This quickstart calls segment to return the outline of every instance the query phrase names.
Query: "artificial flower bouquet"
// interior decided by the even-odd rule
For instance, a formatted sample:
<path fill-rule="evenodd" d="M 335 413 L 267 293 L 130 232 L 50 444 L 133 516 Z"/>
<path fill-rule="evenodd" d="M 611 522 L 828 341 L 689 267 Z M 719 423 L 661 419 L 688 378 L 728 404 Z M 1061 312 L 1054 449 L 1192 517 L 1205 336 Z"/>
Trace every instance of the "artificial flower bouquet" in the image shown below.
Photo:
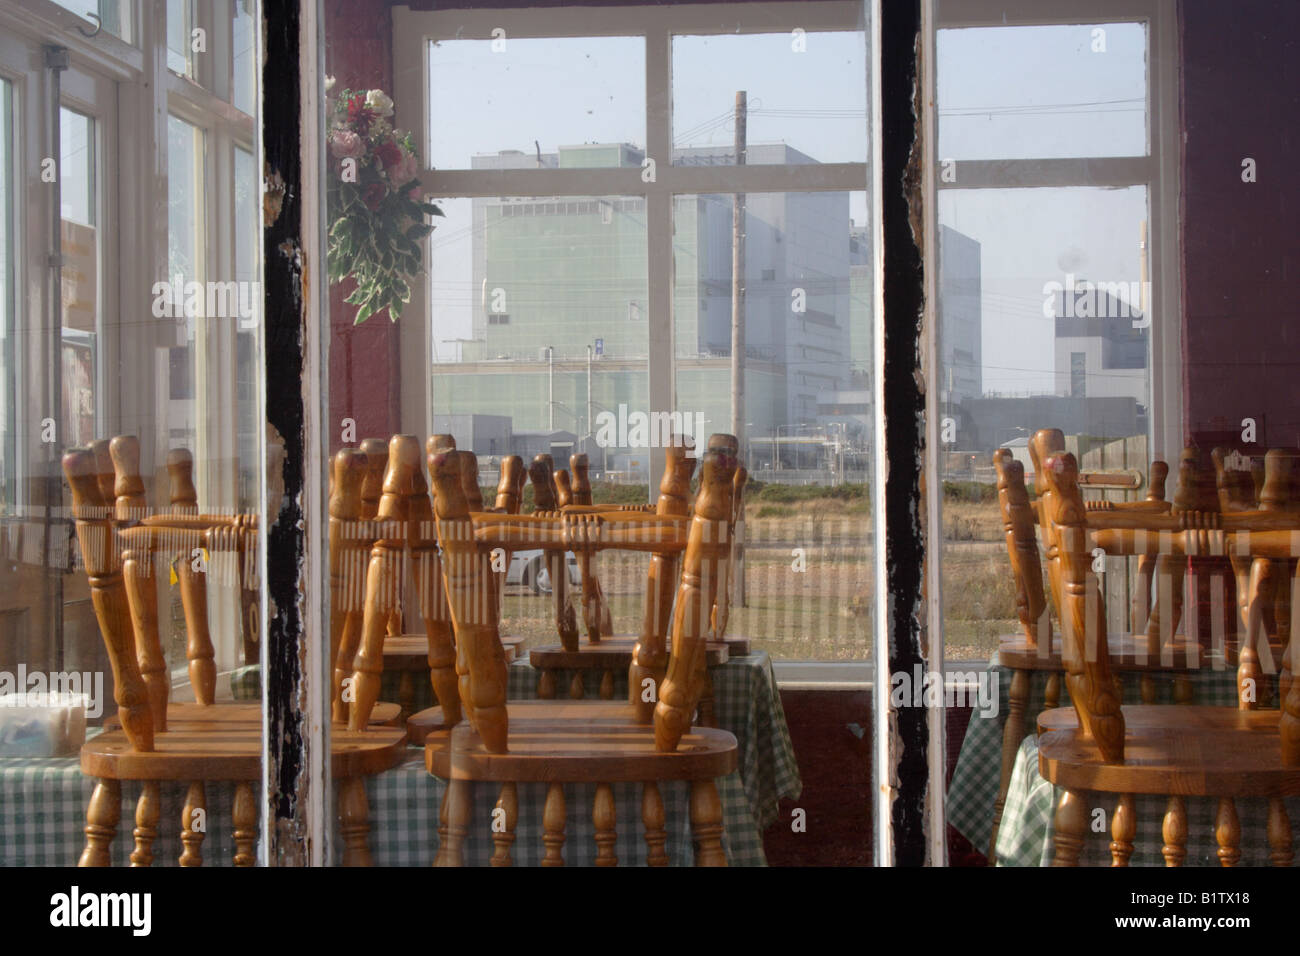
<path fill-rule="evenodd" d="M 344 90 L 331 99 L 332 115 L 328 137 L 329 174 L 328 183 L 328 271 L 331 285 L 353 276 L 357 287 L 344 301 L 359 306 L 354 323 L 359 324 L 386 308 L 395 322 L 410 299 L 411 283 L 423 268 L 420 241 L 433 230 L 426 217 L 444 215 L 437 206 L 424 200 L 419 181 L 419 164 L 410 133 L 392 128 L 393 102 L 382 90 Z"/>

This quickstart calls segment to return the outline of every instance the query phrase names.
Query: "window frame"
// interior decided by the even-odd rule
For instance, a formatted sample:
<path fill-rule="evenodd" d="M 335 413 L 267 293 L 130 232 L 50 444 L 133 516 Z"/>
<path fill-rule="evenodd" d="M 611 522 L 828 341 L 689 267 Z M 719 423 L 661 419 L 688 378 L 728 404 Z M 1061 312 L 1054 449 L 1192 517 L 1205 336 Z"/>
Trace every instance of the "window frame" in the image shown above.
<path fill-rule="evenodd" d="M 650 409 L 677 410 L 673 260 L 671 241 L 674 197 L 685 195 L 869 190 L 867 162 L 808 165 L 677 166 L 672 164 L 672 40 L 677 35 L 789 34 L 793 22 L 809 33 L 864 30 L 863 5 L 841 0 L 816 0 L 800 3 L 711 4 L 675 6 L 580 7 L 419 11 L 401 7 L 393 8 L 394 124 L 411 131 L 426 165 L 430 41 L 448 39 L 492 39 L 492 31 L 506 23 L 510 39 L 594 36 L 640 37 L 645 38 L 646 156 L 655 159 L 655 180 L 643 183 L 640 167 L 566 169 L 421 170 L 421 185 L 426 194 L 440 198 L 620 196 L 644 199 L 646 206 L 647 276 L 647 399 Z M 424 423 L 426 433 L 432 430 L 431 344 L 429 322 L 401 323 L 401 420 Z M 424 282 L 413 287 L 409 313 L 424 316 L 429 306 Z M 650 449 L 650 475 L 663 469 L 664 450 Z"/>

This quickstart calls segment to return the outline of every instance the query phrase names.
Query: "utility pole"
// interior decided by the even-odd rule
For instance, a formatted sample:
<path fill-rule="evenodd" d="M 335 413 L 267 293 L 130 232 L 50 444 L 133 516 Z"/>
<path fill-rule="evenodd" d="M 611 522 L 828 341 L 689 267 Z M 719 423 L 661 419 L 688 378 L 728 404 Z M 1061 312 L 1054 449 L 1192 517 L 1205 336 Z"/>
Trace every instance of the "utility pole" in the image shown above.
<path fill-rule="evenodd" d="M 554 420 L 554 375 L 553 346 L 547 345 L 548 359 L 548 429 L 553 434 L 555 429 Z"/>
<path fill-rule="evenodd" d="M 590 443 L 591 437 L 594 433 L 593 429 L 592 406 L 592 370 L 593 348 L 591 344 L 587 344 L 587 353 L 586 410 L 587 432 L 588 444 Z M 585 447 L 583 450 L 588 451 Z"/>
<path fill-rule="evenodd" d="M 745 440 L 743 432 L 744 419 L 744 362 L 746 349 L 745 342 L 744 313 L 745 298 L 744 283 L 745 261 L 745 194 L 737 192 L 734 196 L 733 209 L 732 314 L 731 351 L 731 431 L 743 448 Z M 737 166 L 745 165 L 746 149 L 747 95 L 745 91 L 737 91 L 735 101 L 735 153 Z"/>

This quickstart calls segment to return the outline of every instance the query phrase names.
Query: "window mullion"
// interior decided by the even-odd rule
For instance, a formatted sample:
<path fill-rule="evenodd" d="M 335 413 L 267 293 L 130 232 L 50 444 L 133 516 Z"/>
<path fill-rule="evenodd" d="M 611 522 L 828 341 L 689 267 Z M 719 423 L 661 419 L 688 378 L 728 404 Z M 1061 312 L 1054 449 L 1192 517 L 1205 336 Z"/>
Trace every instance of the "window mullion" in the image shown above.
<path fill-rule="evenodd" d="M 653 181 L 646 196 L 647 222 L 648 341 L 647 374 L 649 411 L 676 411 L 676 385 L 674 344 L 672 223 L 673 195 L 665 189 L 655 189 Z M 672 160 L 671 72 L 672 36 L 666 29 L 648 31 L 646 38 L 646 130 L 647 156 L 655 165 L 655 181 L 661 173 L 670 173 Z M 664 466 L 664 448 L 650 448 L 649 475 L 661 474 Z M 649 489 L 653 499 L 655 488 L 652 482 Z"/>

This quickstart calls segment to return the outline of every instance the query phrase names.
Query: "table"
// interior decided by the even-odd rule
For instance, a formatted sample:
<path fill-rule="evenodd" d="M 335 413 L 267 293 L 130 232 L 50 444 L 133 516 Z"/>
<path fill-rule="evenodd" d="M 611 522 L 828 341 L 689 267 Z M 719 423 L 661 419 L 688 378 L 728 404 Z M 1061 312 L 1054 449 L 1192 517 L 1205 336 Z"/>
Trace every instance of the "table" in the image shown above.
<path fill-rule="evenodd" d="M 1054 813 L 1061 791 L 1042 778 L 1038 770 L 1038 748 L 1033 730 L 1042 707 L 1047 673 L 1033 673 L 1026 722 L 1029 733 L 1021 743 L 1014 766 L 995 851 L 998 866 L 1049 866 L 1054 856 Z M 998 665 L 996 655 L 987 667 L 995 673 L 1000 699 L 997 717 L 985 717 L 973 712 L 947 794 L 947 821 L 978 848 L 988 846 L 999 779 L 1002 730 L 1006 719 L 1011 672 Z M 1188 832 L 1186 866 L 1219 866 L 1213 827 L 1218 802 L 1213 798 L 1187 798 Z M 1161 826 L 1167 800 L 1162 796 L 1138 796 L 1136 802 L 1138 828 L 1131 866 L 1163 866 Z M 1242 865 L 1269 865 L 1266 835 L 1267 800 L 1242 798 L 1236 802 L 1242 828 Z M 1206 669 L 1190 674 L 1195 703 L 1231 707 L 1236 705 L 1236 668 Z M 1079 860 L 1081 865 L 1109 865 L 1109 823 L 1118 798 L 1112 794 L 1099 794 L 1094 799 L 1105 815 L 1105 833 L 1091 833 Z M 1157 703 L 1173 703 L 1173 675 L 1156 674 Z M 1138 681 L 1133 677 L 1124 682 L 1123 704 L 1140 704 Z M 1286 801 L 1292 820 L 1300 820 L 1300 797 Z M 1061 704 L 1068 707 L 1068 697 L 1063 690 Z"/>
<path fill-rule="evenodd" d="M 726 848 L 730 865 L 765 865 L 761 832 L 778 818 L 778 800 L 798 798 L 802 786 L 770 660 L 761 650 L 713 669 L 718 726 L 737 735 L 740 770 L 717 781 L 724 811 Z M 0 758 L 0 865 L 73 865 L 84 844 L 84 813 L 95 781 L 81 774 L 77 758 Z M 423 764 L 423 748 L 410 748 L 410 758 L 394 769 L 365 780 L 370 807 L 372 851 L 375 865 L 430 865 L 437 846 L 437 817 L 446 783 L 429 775 Z M 591 787 L 565 787 L 569 814 L 565 855 L 571 866 L 589 862 L 595 853 Z M 208 831 L 203 854 L 207 864 L 229 865 L 233 855 L 230 815 L 234 786 L 208 786 Z M 644 842 L 640 834 L 640 788 L 615 786 L 620 864 L 644 863 Z M 688 789 L 686 784 L 661 784 L 672 864 L 690 864 Z M 540 821 L 543 795 L 521 784 L 515 855 L 517 865 L 537 864 L 542 851 Z M 175 864 L 181 852 L 179 833 L 184 787 L 164 788 L 154 866 Z M 114 866 L 128 863 L 137 785 L 123 783 L 123 817 L 112 849 Z M 523 660 L 510 665 L 509 699 L 536 699 L 536 672 Z M 485 786 L 475 788 L 474 826 L 488 821 L 497 793 Z M 491 843 L 475 830 L 465 844 L 467 864 L 482 862 L 491 852 Z M 256 675 L 245 672 L 236 684 L 240 697 L 257 696 Z M 428 681 L 417 682 L 417 698 L 432 702 Z M 627 694 L 625 674 L 615 688 L 616 700 Z"/>

